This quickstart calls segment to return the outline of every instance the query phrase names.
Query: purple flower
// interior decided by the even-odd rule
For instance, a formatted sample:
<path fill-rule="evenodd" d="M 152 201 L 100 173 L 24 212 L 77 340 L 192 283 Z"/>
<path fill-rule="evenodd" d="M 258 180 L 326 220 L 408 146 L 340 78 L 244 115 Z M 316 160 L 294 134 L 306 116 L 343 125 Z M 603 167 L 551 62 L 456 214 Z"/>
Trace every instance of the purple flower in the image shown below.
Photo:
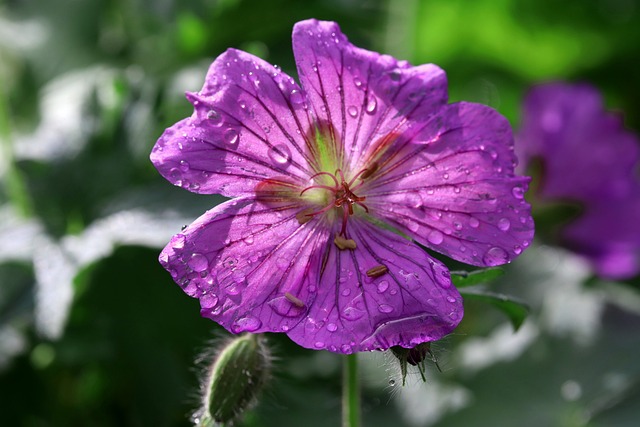
<path fill-rule="evenodd" d="M 162 175 L 176 185 L 203 194 L 219 193 L 233 199 L 211 209 L 170 241 L 159 260 L 189 296 L 200 298 L 201 314 L 216 321 L 232 332 L 283 332 L 303 347 L 346 353 L 399 346 L 409 347 L 441 338 L 455 328 L 463 316 L 462 297 L 452 285 L 447 267 L 422 249 L 419 244 L 478 267 L 508 263 L 530 244 L 534 230 L 529 206 L 523 198 L 529 178 L 515 177 L 511 128 L 502 116 L 485 106 L 468 103 L 447 104 L 446 74 L 434 65 L 416 66 L 351 45 L 335 23 L 309 20 L 294 25 L 293 45 L 301 86 L 278 68 L 245 52 L 230 49 L 217 58 L 211 66 L 202 91 L 186 95 L 195 108 L 194 114 L 165 131 L 152 151 L 151 159 Z"/>
<path fill-rule="evenodd" d="M 535 87 L 525 99 L 522 125 L 518 137 L 519 156 L 525 165 L 538 158 L 542 163 L 542 177 L 537 196 L 543 201 L 578 203 L 581 208 L 581 215 L 563 229 L 560 237 L 565 246 L 588 259 L 597 273 L 604 277 L 615 278 L 630 277 L 640 272 L 640 182 L 636 173 L 640 152 L 637 137 L 624 129 L 621 117 L 604 111 L 600 94 L 592 86 L 554 83 Z"/>

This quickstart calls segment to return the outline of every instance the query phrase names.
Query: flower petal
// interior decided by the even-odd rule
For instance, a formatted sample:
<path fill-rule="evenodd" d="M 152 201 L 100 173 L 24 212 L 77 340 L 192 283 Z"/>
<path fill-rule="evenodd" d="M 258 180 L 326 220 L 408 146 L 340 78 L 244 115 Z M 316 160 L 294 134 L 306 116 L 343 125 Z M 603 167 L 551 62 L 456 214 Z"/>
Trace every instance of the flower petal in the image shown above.
<path fill-rule="evenodd" d="M 433 116 L 447 101 L 446 76 L 440 68 L 431 64 L 412 67 L 405 61 L 399 61 L 389 56 L 358 48 L 351 44 L 336 23 L 312 20 L 296 23 L 293 33 L 293 47 L 300 78 L 314 112 L 320 123 L 330 123 L 336 158 L 341 159 L 344 169 L 358 171 L 377 159 L 380 152 L 393 143 L 401 136 L 406 139 L 418 132 L 424 121 Z"/>
<path fill-rule="evenodd" d="M 366 193 L 370 214 L 385 218 L 391 225 L 424 245 L 459 261 L 480 266 L 500 265 L 510 261 L 522 252 L 532 241 L 534 229 L 529 205 L 524 199 L 529 178 L 514 176 L 515 159 L 511 132 L 508 122 L 490 107 L 469 103 L 458 103 L 445 107 L 442 115 L 432 120 L 414 140 L 400 149 L 388 163 L 381 166 L 378 176 Z"/>
<path fill-rule="evenodd" d="M 160 255 L 160 261 L 187 294 L 200 300 L 202 316 L 214 320 L 233 333 L 246 332 L 286 332 L 300 322 L 309 309 L 315 297 L 309 290 L 305 281 L 320 262 L 321 251 L 315 251 L 316 246 L 325 247 L 329 233 L 322 228 L 314 227 L 317 222 L 311 222 L 301 225 L 295 217 L 300 210 L 296 205 L 274 207 L 251 199 L 236 199 L 222 204 L 206 213 L 187 228 L 182 233 L 175 235 Z"/>
<path fill-rule="evenodd" d="M 356 243 L 356 250 L 341 250 L 334 244 L 327 245 L 322 265 L 318 272 L 308 275 L 305 282 L 309 289 L 315 290 L 306 318 L 287 334 L 301 346 L 316 349 L 327 349 L 334 352 L 347 353 L 389 348 L 396 345 L 411 347 L 423 342 L 438 340 L 453 330 L 462 318 L 463 313 L 462 298 L 451 282 L 447 268 L 416 245 L 391 232 L 380 229 L 368 222 L 354 220 L 349 223 L 350 236 Z"/>
<path fill-rule="evenodd" d="M 309 174 L 309 164 L 313 162 L 306 146 L 307 132 L 310 127 L 308 115 L 301 90 L 292 78 L 266 62 L 245 52 L 230 49 L 215 60 L 209 69 L 203 89 L 198 93 L 188 93 L 187 97 L 194 106 L 194 114 L 166 130 L 158 141 L 151 154 L 151 160 L 163 176 L 171 182 L 198 193 L 217 193 L 230 197 L 248 196 L 252 193 L 256 184 L 268 177 L 284 176 L 293 181 L 305 183 Z"/>
<path fill-rule="evenodd" d="M 640 187 L 636 184 L 630 197 L 616 200 L 609 200 L 605 203 L 595 202 L 586 205 L 581 216 L 570 223 L 562 230 L 561 235 L 564 244 L 570 249 L 588 259 L 593 265 L 598 274 L 603 277 L 613 279 L 625 279 L 633 277 L 640 272 L 640 224 L 638 220 L 640 216 Z"/>
<path fill-rule="evenodd" d="M 604 111 L 602 99 L 597 89 L 587 85 L 575 85 L 555 83 L 538 86 L 533 89 L 525 99 L 522 125 L 517 137 L 520 161 L 525 165 L 535 158 L 540 158 L 543 163 L 543 174 L 540 191 L 544 198 L 589 201 L 624 197 L 631 192 L 636 178 L 634 172 L 640 157 L 640 147 L 637 137 L 625 129 L 621 116 Z"/>

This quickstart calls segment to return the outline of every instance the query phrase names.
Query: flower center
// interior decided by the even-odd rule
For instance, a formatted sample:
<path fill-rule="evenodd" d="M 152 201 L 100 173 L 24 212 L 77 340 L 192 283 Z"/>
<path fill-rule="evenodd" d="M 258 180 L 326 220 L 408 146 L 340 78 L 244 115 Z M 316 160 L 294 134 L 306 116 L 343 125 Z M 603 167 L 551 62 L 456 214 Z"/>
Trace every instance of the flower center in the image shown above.
<path fill-rule="evenodd" d="M 329 191 L 333 197 L 329 204 L 320 210 L 306 214 L 308 216 L 315 216 L 328 211 L 333 208 L 342 208 L 342 226 L 340 234 L 346 237 L 346 227 L 349 216 L 354 214 L 353 205 L 359 205 L 368 213 L 368 207 L 363 203 L 367 197 L 359 197 L 353 192 L 362 184 L 362 180 L 372 174 L 371 168 L 366 168 L 359 172 L 348 182 L 340 168 L 333 174 L 326 172 L 319 172 L 310 178 L 314 180 L 320 177 L 324 176 L 328 177 L 333 185 L 317 184 L 309 186 L 302 190 L 301 195 L 312 189 L 323 189 Z M 359 179 L 359 182 L 355 182 Z"/>

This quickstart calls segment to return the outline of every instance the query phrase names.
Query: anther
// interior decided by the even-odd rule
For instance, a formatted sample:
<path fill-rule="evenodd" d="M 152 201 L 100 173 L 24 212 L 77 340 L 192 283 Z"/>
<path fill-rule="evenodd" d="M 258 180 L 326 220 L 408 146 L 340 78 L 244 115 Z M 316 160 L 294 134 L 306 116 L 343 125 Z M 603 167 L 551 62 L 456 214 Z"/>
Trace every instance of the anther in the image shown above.
<path fill-rule="evenodd" d="M 374 267 L 373 267 L 366 271 L 366 276 L 374 278 L 379 277 L 387 273 L 388 272 L 388 268 L 384 265 L 378 265 Z"/>
<path fill-rule="evenodd" d="M 290 293 L 289 292 L 285 292 L 284 297 L 294 305 L 300 308 L 304 307 L 305 306 L 304 302 Z"/>
<path fill-rule="evenodd" d="M 308 208 L 301 211 L 296 214 L 296 218 L 299 224 L 302 225 L 308 222 L 312 219 L 313 215 L 312 215 L 314 211 L 313 210 L 312 208 Z"/>
<path fill-rule="evenodd" d="M 335 239 L 334 240 L 334 244 L 341 250 L 349 249 L 354 250 L 357 246 L 355 241 L 351 239 L 347 239 L 340 236 L 341 235 L 336 235 Z"/>

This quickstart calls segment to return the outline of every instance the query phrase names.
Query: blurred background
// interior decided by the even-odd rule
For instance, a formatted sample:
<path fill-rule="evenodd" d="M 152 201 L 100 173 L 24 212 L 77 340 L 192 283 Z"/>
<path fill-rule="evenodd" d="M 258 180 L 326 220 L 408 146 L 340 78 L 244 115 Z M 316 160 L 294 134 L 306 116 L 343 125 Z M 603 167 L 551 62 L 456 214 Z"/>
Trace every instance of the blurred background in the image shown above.
<path fill-rule="evenodd" d="M 3 0 L 0 9 L 0 426 L 187 426 L 197 398 L 198 372 L 193 361 L 213 340 L 227 336 L 214 322 L 199 318 L 199 301 L 186 297 L 157 262 L 158 253 L 171 236 L 222 198 L 191 194 L 164 181 L 147 160 L 151 148 L 164 129 L 192 112 L 183 92 L 199 90 L 210 61 L 230 46 L 254 53 L 295 76 L 290 36 L 294 22 L 311 17 L 336 21 L 354 44 L 418 63 L 435 62 L 447 71 L 451 101 L 467 100 L 485 103 L 499 110 L 518 129 L 522 98 L 532 84 L 551 80 L 588 81 L 601 89 L 608 109 L 624 112 L 626 127 L 640 131 L 640 3 L 636 0 L 363 0 L 271 0 Z M 478 302 L 467 302 L 465 319 L 453 335 L 433 346 L 443 372 L 429 367 L 426 385 L 414 371 L 403 388 L 396 361 L 389 354 L 362 354 L 364 426 L 636 426 L 640 417 L 640 284 L 638 277 L 616 282 L 597 278 L 584 260 L 540 237 L 490 288 L 519 297 L 532 307 L 528 319 L 516 333 L 504 314 Z M 246 426 L 340 425 L 340 356 L 298 348 L 282 335 L 267 336 L 275 358 L 273 377 L 256 408 L 238 424 Z"/>

